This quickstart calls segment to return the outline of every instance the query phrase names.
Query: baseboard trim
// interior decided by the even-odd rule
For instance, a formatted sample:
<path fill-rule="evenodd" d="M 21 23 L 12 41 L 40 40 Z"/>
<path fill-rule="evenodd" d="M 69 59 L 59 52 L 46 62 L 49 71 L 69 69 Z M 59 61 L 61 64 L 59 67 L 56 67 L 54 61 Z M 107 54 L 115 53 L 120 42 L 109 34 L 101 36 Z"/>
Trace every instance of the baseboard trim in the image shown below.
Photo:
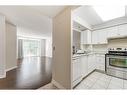
<path fill-rule="evenodd" d="M 51 83 L 59 89 L 65 89 L 62 85 L 53 79 L 52 78 L 52 82 Z"/>
<path fill-rule="evenodd" d="M 17 66 L 16 66 L 6 69 L 6 72 L 10 71 L 17 68 Z"/>

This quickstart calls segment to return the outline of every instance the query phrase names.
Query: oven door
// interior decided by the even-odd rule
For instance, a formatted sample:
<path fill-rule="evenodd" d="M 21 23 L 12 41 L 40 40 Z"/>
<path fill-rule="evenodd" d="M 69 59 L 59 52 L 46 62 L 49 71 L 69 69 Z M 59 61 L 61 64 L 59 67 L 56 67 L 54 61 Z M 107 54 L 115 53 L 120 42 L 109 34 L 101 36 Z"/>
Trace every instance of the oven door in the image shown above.
<path fill-rule="evenodd" d="M 121 69 L 119 70 L 123 69 L 124 70 L 125 69 L 126 71 L 127 67 L 127 56 L 115 55 L 107 55 L 106 58 L 106 64 L 107 66 L 105 67 L 110 68 L 112 68 Z"/>
<path fill-rule="evenodd" d="M 113 57 L 109 57 L 109 65 L 112 66 L 120 68 L 127 68 L 127 57 L 125 56 L 111 56 Z"/>
<path fill-rule="evenodd" d="M 122 78 L 126 78 L 127 80 L 127 77 L 125 77 L 125 74 L 127 74 L 127 56 L 117 55 L 106 55 L 106 73 L 110 75 Z"/>

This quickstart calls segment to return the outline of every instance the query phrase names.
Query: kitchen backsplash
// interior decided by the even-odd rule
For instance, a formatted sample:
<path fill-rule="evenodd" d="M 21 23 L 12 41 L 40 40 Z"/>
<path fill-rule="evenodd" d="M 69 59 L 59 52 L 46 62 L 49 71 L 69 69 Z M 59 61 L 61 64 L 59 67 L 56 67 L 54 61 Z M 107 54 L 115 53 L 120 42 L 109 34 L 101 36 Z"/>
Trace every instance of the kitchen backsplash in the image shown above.
<path fill-rule="evenodd" d="M 98 45 L 93 45 L 93 51 L 99 51 L 106 52 L 107 50 L 107 45 L 105 44 L 102 44 Z"/>

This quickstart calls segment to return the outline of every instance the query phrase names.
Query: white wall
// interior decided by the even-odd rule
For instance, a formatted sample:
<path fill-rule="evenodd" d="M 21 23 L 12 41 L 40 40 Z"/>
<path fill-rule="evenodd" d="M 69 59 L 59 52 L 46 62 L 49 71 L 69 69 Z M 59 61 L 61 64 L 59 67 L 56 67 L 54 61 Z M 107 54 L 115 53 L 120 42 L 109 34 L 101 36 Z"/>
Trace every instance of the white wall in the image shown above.
<path fill-rule="evenodd" d="M 72 79 L 71 74 L 72 76 L 71 71 L 72 69 L 71 68 L 72 62 L 71 64 L 72 54 L 72 38 L 73 34 L 72 36 L 71 26 L 72 22 L 71 21 L 71 8 L 67 8 L 61 12 L 56 16 L 53 19 L 53 49 L 54 47 L 53 52 L 53 74 L 52 79 L 53 77 L 52 83 L 58 87 L 61 88 L 70 89 L 71 87 L 71 77 Z"/>
<path fill-rule="evenodd" d="M 6 70 L 8 70 L 17 66 L 17 37 L 16 32 L 17 34 L 16 28 L 17 27 L 11 24 L 6 22 Z"/>
<path fill-rule="evenodd" d="M 2 15 L 0 15 L 0 77 L 4 77 L 5 75 L 5 71 L 6 57 L 6 39 L 5 26 L 5 17 Z"/>

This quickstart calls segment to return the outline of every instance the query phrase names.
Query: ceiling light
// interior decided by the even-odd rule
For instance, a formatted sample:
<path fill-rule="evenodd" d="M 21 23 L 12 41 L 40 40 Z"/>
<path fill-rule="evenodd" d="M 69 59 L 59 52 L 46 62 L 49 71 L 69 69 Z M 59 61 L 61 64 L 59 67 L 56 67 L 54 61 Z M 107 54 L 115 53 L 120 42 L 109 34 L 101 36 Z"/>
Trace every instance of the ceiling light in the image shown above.
<path fill-rule="evenodd" d="M 94 9 L 99 16 L 100 16 L 103 21 L 106 21 L 120 17 L 125 16 L 125 6 L 93 6 Z"/>

